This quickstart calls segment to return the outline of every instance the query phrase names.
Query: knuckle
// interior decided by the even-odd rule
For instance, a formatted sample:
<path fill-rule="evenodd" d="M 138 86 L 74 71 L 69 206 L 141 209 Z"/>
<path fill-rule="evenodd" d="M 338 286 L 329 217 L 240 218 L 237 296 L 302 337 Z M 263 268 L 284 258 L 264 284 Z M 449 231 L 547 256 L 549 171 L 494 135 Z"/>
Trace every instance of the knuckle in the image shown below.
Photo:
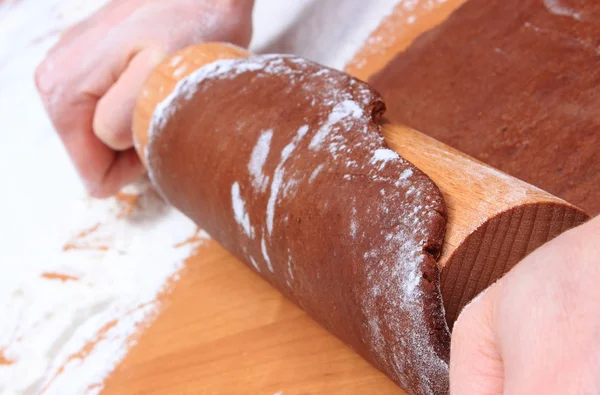
<path fill-rule="evenodd" d="M 107 189 L 101 186 L 97 186 L 99 187 L 88 188 L 88 194 L 92 197 L 98 199 L 106 199 L 113 195 L 114 194 L 106 190 Z"/>
<path fill-rule="evenodd" d="M 52 92 L 56 90 L 57 82 L 55 77 L 54 66 L 52 60 L 47 58 L 41 63 L 37 67 L 34 74 L 35 82 L 38 91 L 44 96 L 50 96 Z"/>
<path fill-rule="evenodd" d="M 94 198 L 100 199 L 104 199 L 109 197 L 113 194 L 107 189 L 107 185 L 104 182 L 102 175 L 97 173 L 93 179 L 82 177 L 83 182 L 88 195 Z"/>
<path fill-rule="evenodd" d="M 94 133 L 101 141 L 112 149 L 119 150 L 130 148 L 132 145 L 130 135 L 120 128 L 110 123 L 106 123 L 98 119 L 94 119 L 93 128 Z"/>

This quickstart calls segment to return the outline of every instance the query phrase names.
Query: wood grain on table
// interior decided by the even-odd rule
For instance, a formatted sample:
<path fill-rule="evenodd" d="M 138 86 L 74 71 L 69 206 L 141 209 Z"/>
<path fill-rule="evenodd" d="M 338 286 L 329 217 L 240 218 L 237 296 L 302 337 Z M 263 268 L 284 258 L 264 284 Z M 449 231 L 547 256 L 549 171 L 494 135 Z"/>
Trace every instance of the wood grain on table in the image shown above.
<path fill-rule="evenodd" d="M 138 342 L 106 381 L 103 394 L 260 394 L 271 395 L 280 392 L 285 395 L 306 394 L 404 394 L 394 383 L 333 336 L 320 327 L 305 313 L 234 258 L 215 242 L 211 241 L 188 259 L 179 279 L 163 297 L 163 309 L 157 319 L 139 338 Z M 346 69 L 363 80 L 379 69 L 400 50 L 407 46 L 416 36 L 442 20 L 465 0 L 452 0 L 440 5 L 436 2 L 429 7 L 419 7 L 410 14 L 418 18 L 409 26 L 406 22 L 409 17 L 400 2 Z M 382 35 L 385 39 L 372 39 Z"/>

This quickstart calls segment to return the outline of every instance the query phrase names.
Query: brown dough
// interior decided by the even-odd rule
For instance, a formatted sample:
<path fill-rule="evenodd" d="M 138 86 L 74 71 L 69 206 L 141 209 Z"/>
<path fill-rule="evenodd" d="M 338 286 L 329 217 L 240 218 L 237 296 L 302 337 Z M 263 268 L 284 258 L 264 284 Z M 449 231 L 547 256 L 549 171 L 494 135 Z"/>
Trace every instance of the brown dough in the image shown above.
<path fill-rule="evenodd" d="M 385 110 L 380 96 L 366 84 L 337 71 L 295 57 L 257 56 L 246 59 L 222 60 L 206 66 L 179 83 L 174 93 L 159 106 L 153 118 L 147 156 L 152 179 L 165 198 L 207 231 L 226 248 L 309 313 L 313 318 L 413 394 L 442 394 L 448 391 L 449 330 L 446 324 L 439 287 L 439 274 L 435 260 L 442 246 L 446 216 L 445 206 L 439 190 L 427 176 L 386 147 L 376 118 Z"/>
<path fill-rule="evenodd" d="M 594 214 L 600 213 L 600 45 L 600 2 L 592 0 L 470 0 L 442 24 L 418 38 L 409 49 L 400 54 L 369 82 L 382 93 L 388 105 L 388 117 L 430 135 L 503 171 L 542 188 Z"/>

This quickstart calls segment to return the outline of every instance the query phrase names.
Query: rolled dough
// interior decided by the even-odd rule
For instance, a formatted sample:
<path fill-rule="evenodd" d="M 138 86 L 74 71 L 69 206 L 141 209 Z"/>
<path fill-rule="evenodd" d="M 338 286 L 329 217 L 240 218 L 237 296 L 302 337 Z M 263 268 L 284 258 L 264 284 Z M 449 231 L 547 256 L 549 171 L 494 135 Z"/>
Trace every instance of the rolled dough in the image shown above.
<path fill-rule="evenodd" d="M 448 385 L 449 331 L 445 319 L 439 286 L 439 273 L 435 259 L 439 255 L 445 230 L 446 208 L 437 186 L 423 173 L 386 146 L 377 120 L 385 108 L 379 95 L 367 85 L 343 73 L 291 56 L 257 56 L 246 59 L 222 60 L 203 67 L 180 82 L 171 95 L 159 105 L 153 117 L 147 155 L 151 178 L 165 198 L 197 223 L 237 257 L 310 314 L 315 319 L 412 394 L 447 393 Z"/>

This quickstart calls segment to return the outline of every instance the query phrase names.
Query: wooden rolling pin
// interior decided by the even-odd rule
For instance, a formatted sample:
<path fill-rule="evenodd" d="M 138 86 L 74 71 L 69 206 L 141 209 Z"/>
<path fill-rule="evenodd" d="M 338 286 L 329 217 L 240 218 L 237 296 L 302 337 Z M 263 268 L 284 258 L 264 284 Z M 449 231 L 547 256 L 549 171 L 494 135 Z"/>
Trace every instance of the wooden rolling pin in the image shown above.
<path fill-rule="evenodd" d="M 587 220 L 589 216 L 578 208 L 538 188 L 496 170 L 421 133 L 401 125 L 396 125 L 384 122 L 383 129 L 386 140 L 390 147 L 428 175 L 437 185 L 443 194 L 448 210 L 447 228 L 443 250 L 438 262 L 442 274 L 441 285 L 447 321 L 451 327 L 463 307 L 476 295 L 498 279 L 530 252 L 561 233 Z M 133 127 L 137 151 L 144 160 L 150 122 L 156 106 L 170 94 L 178 82 L 197 69 L 217 60 L 247 57 L 249 53 L 233 46 L 215 43 L 206 43 L 184 49 L 163 62 L 150 76 L 143 88 L 135 109 Z"/>

